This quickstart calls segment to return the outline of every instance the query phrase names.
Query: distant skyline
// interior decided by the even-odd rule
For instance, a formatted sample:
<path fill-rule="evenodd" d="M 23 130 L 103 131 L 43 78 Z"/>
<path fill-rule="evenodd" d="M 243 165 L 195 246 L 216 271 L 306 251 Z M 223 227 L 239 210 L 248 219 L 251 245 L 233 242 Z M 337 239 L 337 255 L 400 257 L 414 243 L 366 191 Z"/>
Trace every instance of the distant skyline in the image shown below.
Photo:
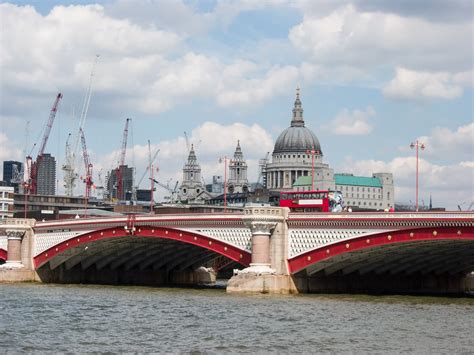
<path fill-rule="evenodd" d="M 473 1 L 371 1 L 367 0 L 223 1 L 111 1 L 17 1 L 0 3 L 1 32 L 0 83 L 0 160 L 22 160 L 25 147 L 25 124 L 30 121 L 28 151 L 39 141 L 57 92 L 62 92 L 64 96 L 46 148 L 58 161 L 59 193 L 63 192 L 61 167 L 68 132 L 75 134 L 95 54 L 101 54 L 94 76 L 92 98 L 84 130 L 95 173 L 102 169 L 102 177 L 117 164 L 125 118 L 133 118 L 126 163 L 135 166 L 137 180 L 143 174 L 147 161 L 149 138 L 153 150 L 158 148 L 158 181 L 182 181 L 182 170 L 187 154 L 184 130 L 195 147 L 205 183 L 211 183 L 213 175 L 223 175 L 224 166 L 218 158 L 233 155 L 238 139 L 249 166 L 249 180 L 256 180 L 258 160 L 270 152 L 277 137 L 290 123 L 296 87 L 300 87 L 306 125 L 316 134 L 321 144 L 325 161 L 338 173 L 369 175 L 376 171 L 394 173 L 396 203 L 415 202 L 415 152 L 408 147 L 412 141 L 424 141 L 426 148 L 420 155 L 420 204 L 428 205 L 431 194 L 434 205 L 455 209 L 460 205 L 465 208 L 474 200 L 473 16 Z M 84 194 L 84 185 L 79 181 L 76 193 Z M 146 188 L 146 178 L 141 187 Z"/>

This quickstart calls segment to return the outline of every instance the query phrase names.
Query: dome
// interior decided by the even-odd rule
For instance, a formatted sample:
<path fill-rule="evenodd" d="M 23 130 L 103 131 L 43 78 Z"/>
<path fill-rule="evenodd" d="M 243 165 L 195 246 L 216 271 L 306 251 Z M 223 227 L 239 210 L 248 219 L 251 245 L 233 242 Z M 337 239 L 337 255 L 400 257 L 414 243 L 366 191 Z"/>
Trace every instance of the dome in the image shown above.
<path fill-rule="evenodd" d="M 314 133 L 309 129 L 305 127 L 303 117 L 303 111 L 299 95 L 299 89 L 297 89 L 296 98 L 293 111 L 293 117 L 291 122 L 291 126 L 283 131 L 278 138 L 275 144 L 273 154 L 291 152 L 303 152 L 314 149 L 319 152 L 319 155 L 323 155 L 319 141 Z"/>
<path fill-rule="evenodd" d="M 315 134 L 309 129 L 303 126 L 291 126 L 286 129 L 281 133 L 276 142 L 274 148 L 273 154 L 277 153 L 290 152 L 304 152 L 313 149 L 320 152 L 322 155 L 320 144 Z"/>

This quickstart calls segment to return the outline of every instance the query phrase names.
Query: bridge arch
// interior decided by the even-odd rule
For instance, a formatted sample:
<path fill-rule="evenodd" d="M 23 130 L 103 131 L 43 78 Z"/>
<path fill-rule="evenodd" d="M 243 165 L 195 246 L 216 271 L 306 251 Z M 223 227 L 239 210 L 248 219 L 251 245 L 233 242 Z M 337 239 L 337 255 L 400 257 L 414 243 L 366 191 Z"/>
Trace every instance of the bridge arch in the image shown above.
<path fill-rule="evenodd" d="M 320 273 L 327 275 L 339 273 L 346 275 L 356 272 L 360 274 L 388 272 L 392 274 L 402 273 L 407 274 L 432 272 L 437 273 L 466 273 L 474 270 L 474 229 L 470 227 L 438 227 L 434 228 L 421 228 L 407 229 L 364 236 L 342 241 L 314 249 L 296 256 L 288 260 L 290 273 L 295 274 L 305 272 L 309 275 Z"/>
<path fill-rule="evenodd" d="M 120 273 L 134 272 L 138 283 L 148 284 L 148 282 L 141 282 L 136 273 L 155 274 L 165 268 L 166 272 L 179 269 L 183 271 L 189 268 L 201 266 L 221 256 L 226 258 L 235 263 L 245 266 L 250 265 L 251 253 L 237 247 L 206 235 L 184 230 L 163 227 L 141 226 L 126 229 L 122 226 L 104 229 L 82 234 L 64 241 L 42 252 L 34 257 L 34 266 L 40 276 L 44 276 L 45 281 L 52 280 L 62 282 L 56 278 L 65 273 L 71 273 L 64 282 L 92 282 L 83 278 L 87 270 L 96 274 L 93 279 L 100 283 L 109 283 L 102 281 L 100 273 L 107 274 L 114 270 L 116 279 Z M 80 280 L 74 277 L 74 273 L 82 274 Z"/>

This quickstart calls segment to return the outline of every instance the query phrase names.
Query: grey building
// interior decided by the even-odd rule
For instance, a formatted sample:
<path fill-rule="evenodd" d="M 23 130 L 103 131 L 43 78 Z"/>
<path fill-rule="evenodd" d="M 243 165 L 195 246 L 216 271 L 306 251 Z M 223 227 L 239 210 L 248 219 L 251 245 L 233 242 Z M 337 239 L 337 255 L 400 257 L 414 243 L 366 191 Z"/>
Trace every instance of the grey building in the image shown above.
<path fill-rule="evenodd" d="M 114 169 L 110 171 L 107 175 L 106 180 L 106 197 L 110 199 L 117 199 L 121 201 L 130 200 L 132 195 L 133 183 L 133 176 L 134 172 L 133 167 L 128 167 L 128 165 L 123 165 L 118 168 L 121 170 Z M 121 188 L 119 188 L 118 175 L 119 171 L 121 178 Z"/>
<path fill-rule="evenodd" d="M 44 153 L 44 154 L 37 158 L 37 195 L 55 195 L 56 189 L 56 162 L 55 158 L 48 153 Z"/>
<path fill-rule="evenodd" d="M 193 144 L 191 147 L 189 154 L 188 159 L 183 168 L 183 180 L 179 192 L 179 199 L 184 202 L 193 203 L 196 199 L 198 195 L 202 193 L 205 189 L 202 183 L 201 178 L 201 168 L 196 156 Z"/>
<path fill-rule="evenodd" d="M 3 161 L 3 180 L 6 184 L 6 186 L 10 186 L 14 187 L 15 192 L 18 192 L 18 186 L 24 176 L 21 176 L 23 164 L 17 161 L 8 161 Z"/>
<path fill-rule="evenodd" d="M 227 182 L 227 191 L 230 193 L 245 193 L 249 191 L 249 185 L 247 177 L 247 164 L 243 156 L 242 149 L 241 151 L 240 141 L 238 141 L 236 149 L 234 153 L 234 157 L 230 160 L 229 167 L 229 178 Z"/>

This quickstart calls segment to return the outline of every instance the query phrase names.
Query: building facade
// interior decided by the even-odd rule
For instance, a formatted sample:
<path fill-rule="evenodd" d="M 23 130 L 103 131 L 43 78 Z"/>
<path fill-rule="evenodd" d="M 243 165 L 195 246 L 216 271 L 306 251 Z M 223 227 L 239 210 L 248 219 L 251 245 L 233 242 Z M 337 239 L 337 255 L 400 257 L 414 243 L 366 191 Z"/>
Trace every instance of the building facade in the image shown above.
<path fill-rule="evenodd" d="M 130 200 L 132 196 L 134 168 L 127 165 L 123 165 L 119 167 L 119 172 L 115 169 L 111 170 L 107 175 L 106 180 L 106 185 L 107 189 L 106 198 L 113 199 L 117 199 L 121 201 Z M 119 181 L 118 176 L 118 172 L 121 176 L 121 189 L 118 188 Z"/>
<path fill-rule="evenodd" d="M 195 201 L 197 196 L 201 194 L 205 190 L 201 178 L 201 168 L 196 156 L 193 144 L 191 147 L 189 154 L 188 159 L 183 168 L 183 180 L 179 192 L 179 199 L 184 202 L 191 202 Z"/>
<path fill-rule="evenodd" d="M 48 153 L 44 153 L 44 154 L 37 158 L 37 195 L 55 195 L 56 191 L 56 162 L 55 158 Z"/>
<path fill-rule="evenodd" d="M 395 206 L 394 201 L 394 192 L 393 177 L 391 173 L 374 173 L 372 177 L 358 176 L 351 174 L 334 174 L 335 182 L 335 190 L 342 192 L 345 207 L 350 208 L 354 211 L 361 210 L 382 210 L 389 209 Z M 294 190 L 299 191 L 311 191 L 311 176 L 306 176 L 298 179 L 294 185 Z"/>
<path fill-rule="evenodd" d="M 292 118 L 290 126 L 282 132 L 276 141 L 272 155 L 272 161 L 266 165 L 266 187 L 271 191 L 289 191 L 293 189 L 293 185 L 300 176 L 311 176 L 314 167 L 314 188 L 320 190 L 335 189 L 334 173 L 328 164 L 323 163 L 323 153 L 318 139 L 314 133 L 306 127 L 303 118 L 303 110 L 298 88 L 294 105 Z"/>
<path fill-rule="evenodd" d="M 14 187 L 10 186 L 0 186 L 0 219 L 11 218 L 13 218 L 14 212 Z"/>
<path fill-rule="evenodd" d="M 272 156 L 272 162 L 266 165 L 266 186 L 271 192 L 297 190 L 301 191 L 318 190 L 337 190 L 342 191 L 346 206 L 355 209 L 383 210 L 394 207 L 394 192 L 393 175 L 389 173 L 373 173 L 372 177 L 356 176 L 349 174 L 335 174 L 332 168 L 327 164 L 323 162 L 323 152 L 319 141 L 315 134 L 305 126 L 299 89 L 297 89 L 290 126 L 281 133 L 276 141 Z"/>
<path fill-rule="evenodd" d="M 245 193 L 249 191 L 249 185 L 247 177 L 247 164 L 244 159 L 240 144 L 240 141 L 238 141 L 236 149 L 234 153 L 234 157 L 230 160 L 229 167 L 229 178 L 227 184 L 227 189 L 229 193 Z"/>

